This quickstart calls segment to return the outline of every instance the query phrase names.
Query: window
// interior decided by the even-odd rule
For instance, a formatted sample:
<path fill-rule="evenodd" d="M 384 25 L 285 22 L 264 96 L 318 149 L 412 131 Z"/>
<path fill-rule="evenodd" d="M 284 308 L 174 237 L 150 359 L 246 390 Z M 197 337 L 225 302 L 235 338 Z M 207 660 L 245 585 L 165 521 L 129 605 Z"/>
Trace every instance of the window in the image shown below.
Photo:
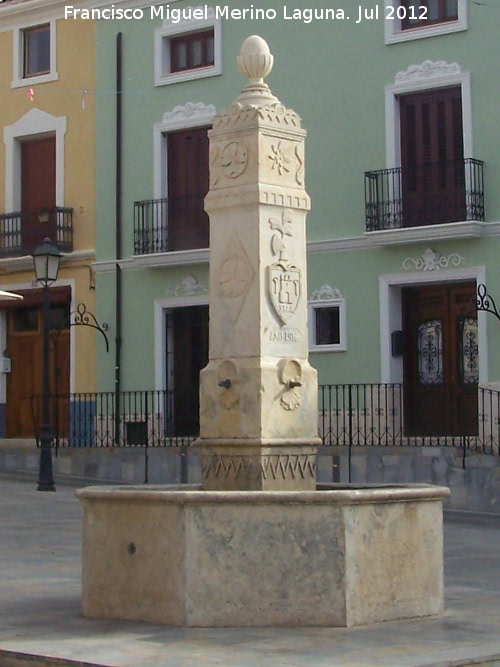
<path fill-rule="evenodd" d="M 401 21 L 401 28 L 405 30 L 420 27 L 425 27 L 435 24 L 458 20 L 458 0 L 402 0 L 401 6 L 405 11 L 401 12 L 404 17 Z"/>
<path fill-rule="evenodd" d="M 174 22 L 170 19 L 164 20 L 161 28 L 155 30 L 155 85 L 159 86 L 194 79 L 218 75 L 221 71 L 221 18 L 216 18 L 214 8 L 206 7 L 198 8 L 187 7 L 183 9 L 180 21 Z"/>
<path fill-rule="evenodd" d="M 13 31 L 13 75 L 11 87 L 15 88 L 58 80 L 58 75 L 56 71 L 56 20 L 50 20 L 43 24 L 31 25 L 21 25 Z"/>
<path fill-rule="evenodd" d="M 309 343 L 310 351 L 346 351 L 345 317 L 345 301 L 338 290 L 334 290 L 325 284 L 321 289 L 314 292 L 309 303 Z"/>
<path fill-rule="evenodd" d="M 50 72 L 50 24 L 43 25 L 23 30 L 23 78 L 30 77 Z"/>
<path fill-rule="evenodd" d="M 457 87 L 452 87 L 400 96 L 402 191 L 402 222 L 404 227 L 462 221 L 466 220 L 465 171 L 463 140 L 461 89 Z"/>
<path fill-rule="evenodd" d="M 385 33 L 385 43 L 406 41 L 455 32 L 467 29 L 467 0 L 391 0 L 386 6 Z"/>
<path fill-rule="evenodd" d="M 212 29 L 207 31 L 175 37 L 170 40 L 170 60 L 172 73 L 200 68 L 214 65 L 214 31 Z"/>
<path fill-rule="evenodd" d="M 321 307 L 319 306 L 313 309 L 315 320 L 315 345 L 338 345 L 340 342 L 340 306 Z"/>
<path fill-rule="evenodd" d="M 167 150 L 167 188 L 168 192 L 167 219 L 168 250 L 184 250 L 196 248 L 209 248 L 209 220 L 204 208 L 204 198 L 209 188 L 209 146 L 207 128 L 194 128 L 166 134 Z"/>

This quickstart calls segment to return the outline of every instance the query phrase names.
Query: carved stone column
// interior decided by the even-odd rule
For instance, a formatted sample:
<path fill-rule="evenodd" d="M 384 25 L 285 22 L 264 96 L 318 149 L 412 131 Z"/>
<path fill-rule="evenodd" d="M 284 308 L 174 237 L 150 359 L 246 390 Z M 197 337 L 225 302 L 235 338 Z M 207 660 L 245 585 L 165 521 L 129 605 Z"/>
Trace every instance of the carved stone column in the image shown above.
<path fill-rule="evenodd" d="M 317 432 L 317 375 L 308 360 L 305 220 L 311 202 L 304 188 L 304 132 L 297 114 L 283 106 L 262 80 L 272 69 L 273 57 L 265 40 L 253 35 L 244 42 L 238 61 L 239 70 L 248 80 L 246 87 L 228 110 L 216 115 L 210 133 L 210 190 L 205 199 L 205 208 L 210 217 L 210 329 L 209 362 L 200 375 L 200 439 L 204 488 L 211 490 L 309 490 L 315 488 Z"/>

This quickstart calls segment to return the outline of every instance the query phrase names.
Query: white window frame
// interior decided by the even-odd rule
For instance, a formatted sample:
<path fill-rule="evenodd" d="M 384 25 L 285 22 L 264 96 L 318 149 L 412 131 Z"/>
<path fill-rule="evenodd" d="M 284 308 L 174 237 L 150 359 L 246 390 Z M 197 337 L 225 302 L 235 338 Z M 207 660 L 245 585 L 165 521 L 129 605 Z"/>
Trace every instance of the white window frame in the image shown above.
<path fill-rule="evenodd" d="M 206 18 L 198 19 L 184 19 L 175 23 L 170 19 L 165 19 L 161 28 L 155 30 L 154 39 L 154 76 L 155 86 L 160 86 L 192 80 L 220 75 L 222 71 L 221 24 L 221 18 L 217 17 L 213 8 L 198 7 L 198 8 L 188 7 L 184 9 L 185 14 L 194 13 L 197 9 L 206 14 Z M 214 32 L 214 65 L 180 72 L 170 72 L 170 39 L 183 34 L 201 32 L 212 28 Z"/>
<path fill-rule="evenodd" d="M 387 169 L 401 167 L 400 109 L 399 100 L 400 95 L 447 87 L 461 86 L 462 106 L 463 141 L 464 158 L 473 158 L 471 90 L 470 73 L 466 72 L 462 73 L 460 66 L 456 63 L 449 64 L 444 61 L 425 61 L 424 63 L 412 65 L 406 70 L 396 74 L 395 83 L 385 87 L 386 150 L 386 165 Z"/>
<path fill-rule="evenodd" d="M 391 19 L 387 18 L 388 12 L 385 13 L 385 43 L 389 44 L 409 41 L 468 30 L 467 0 L 458 0 L 458 20 L 434 24 L 428 27 L 417 27 L 410 29 L 402 30 L 400 19 Z M 389 0 L 385 6 L 392 6 L 395 10 L 399 6 L 400 0 Z"/>
<path fill-rule="evenodd" d="M 199 127 L 211 126 L 216 112 L 215 106 L 202 103 L 195 103 L 187 102 L 186 104 L 177 106 L 163 115 L 162 122 L 153 125 L 153 198 L 158 199 L 168 197 L 167 182 L 168 178 L 167 169 L 168 160 L 166 135 L 171 132 Z"/>
<path fill-rule="evenodd" d="M 37 108 L 33 108 L 15 123 L 4 127 L 5 161 L 5 206 L 6 212 L 12 212 L 20 210 L 21 204 L 21 141 L 46 137 L 55 135 L 56 139 L 56 206 L 64 206 L 64 137 L 66 133 L 67 123 L 66 116 L 55 117 Z"/>
<path fill-rule="evenodd" d="M 11 83 L 11 88 L 28 87 L 38 84 L 58 80 L 58 76 L 56 64 L 56 19 L 49 19 L 47 20 L 40 20 L 34 23 L 27 25 L 18 26 L 13 31 L 13 77 Z M 49 23 L 50 33 L 50 72 L 28 77 L 23 77 L 24 65 L 24 31 Z"/>
<path fill-rule="evenodd" d="M 167 375 L 166 356 L 168 343 L 165 325 L 165 317 L 167 313 L 171 312 L 177 308 L 183 307 L 202 306 L 209 305 L 208 289 L 194 279 L 195 284 L 192 290 L 186 289 L 185 286 L 186 276 L 181 282 L 180 286 L 170 292 L 163 298 L 154 300 L 154 346 L 155 368 L 155 390 L 167 390 Z M 192 281 L 191 275 L 186 278 Z"/>
<path fill-rule="evenodd" d="M 308 303 L 308 316 L 309 324 L 308 328 L 309 334 L 309 352 L 343 352 L 347 350 L 346 324 L 346 306 L 345 299 L 339 291 L 332 289 L 329 285 L 325 285 L 313 293 L 311 298 Z M 334 344 L 320 345 L 316 344 L 316 324 L 315 309 L 332 308 L 338 308 L 339 312 L 339 343 Z"/>

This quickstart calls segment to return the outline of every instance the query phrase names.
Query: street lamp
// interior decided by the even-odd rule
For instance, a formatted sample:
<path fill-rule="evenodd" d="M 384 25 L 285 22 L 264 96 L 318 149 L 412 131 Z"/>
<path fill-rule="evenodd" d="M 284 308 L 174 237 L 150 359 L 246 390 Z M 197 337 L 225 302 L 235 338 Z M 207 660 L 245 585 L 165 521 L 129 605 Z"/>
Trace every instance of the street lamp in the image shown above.
<path fill-rule="evenodd" d="M 40 433 L 40 440 L 41 448 L 38 487 L 38 491 L 55 491 L 53 475 L 52 456 L 51 448 L 53 439 L 52 427 L 50 417 L 50 370 L 49 347 L 50 311 L 50 286 L 57 278 L 61 255 L 58 249 L 49 238 L 45 238 L 44 242 L 34 250 L 33 257 L 36 282 L 43 287 L 43 356 L 42 411 L 42 421 Z"/>

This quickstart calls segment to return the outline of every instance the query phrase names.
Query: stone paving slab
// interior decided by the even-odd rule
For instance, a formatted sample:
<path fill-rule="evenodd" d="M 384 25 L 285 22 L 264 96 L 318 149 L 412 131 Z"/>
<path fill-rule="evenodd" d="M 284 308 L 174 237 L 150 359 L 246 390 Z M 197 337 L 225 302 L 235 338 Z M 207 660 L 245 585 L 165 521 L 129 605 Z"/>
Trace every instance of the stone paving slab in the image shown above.
<path fill-rule="evenodd" d="M 138 623 L 84 619 L 80 615 L 81 533 L 81 510 L 72 487 L 57 484 L 57 493 L 37 493 L 35 481 L 0 476 L 0 667 L 21 667 L 25 665 L 47 667 L 102 665 L 109 667 L 239 666 L 246 667 L 457 667 L 467 665 L 500 667 L 500 519 L 472 516 L 447 516 L 445 522 L 445 566 L 446 612 L 442 617 L 393 622 L 346 629 L 340 628 L 275 629 L 271 628 L 220 629 L 176 628 Z"/>

